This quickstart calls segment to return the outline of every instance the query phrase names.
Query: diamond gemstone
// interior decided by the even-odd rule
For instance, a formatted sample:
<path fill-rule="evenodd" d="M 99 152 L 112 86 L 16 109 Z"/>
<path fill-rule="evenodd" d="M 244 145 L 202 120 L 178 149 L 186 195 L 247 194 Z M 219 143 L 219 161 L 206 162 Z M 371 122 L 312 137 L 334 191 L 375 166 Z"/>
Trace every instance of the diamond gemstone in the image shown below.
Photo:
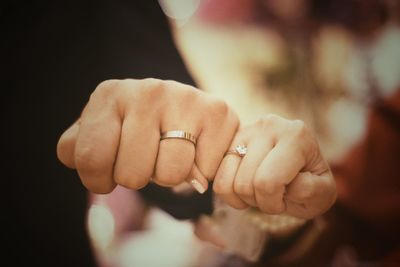
<path fill-rule="evenodd" d="M 246 155 L 247 151 L 247 147 L 246 147 L 243 145 L 238 145 L 235 149 L 237 153 L 241 156 L 242 156 Z"/>

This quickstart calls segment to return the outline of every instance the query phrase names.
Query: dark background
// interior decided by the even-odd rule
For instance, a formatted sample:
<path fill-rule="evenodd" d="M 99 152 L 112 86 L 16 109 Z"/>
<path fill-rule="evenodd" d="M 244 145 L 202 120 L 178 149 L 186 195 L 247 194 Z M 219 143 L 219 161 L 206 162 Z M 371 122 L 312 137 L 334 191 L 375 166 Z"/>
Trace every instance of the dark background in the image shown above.
<path fill-rule="evenodd" d="M 127 1 L 121 0 L 71 1 L 16 1 L 3 3 L 1 10 L 2 40 L 2 114 L 6 121 L 2 142 L 4 160 L 3 185 L 5 213 L 1 216 L 4 223 L 2 238 L 6 248 L 4 261 L 10 260 L 9 266 L 96 266 L 86 232 L 85 215 L 87 204 L 87 192 L 82 185 L 76 172 L 63 166 L 56 157 L 56 144 L 63 131 L 78 117 L 90 94 L 101 81 L 113 78 L 140 78 L 151 77 L 176 80 L 186 83 L 193 84 L 174 46 L 165 16 L 156 1 Z"/>

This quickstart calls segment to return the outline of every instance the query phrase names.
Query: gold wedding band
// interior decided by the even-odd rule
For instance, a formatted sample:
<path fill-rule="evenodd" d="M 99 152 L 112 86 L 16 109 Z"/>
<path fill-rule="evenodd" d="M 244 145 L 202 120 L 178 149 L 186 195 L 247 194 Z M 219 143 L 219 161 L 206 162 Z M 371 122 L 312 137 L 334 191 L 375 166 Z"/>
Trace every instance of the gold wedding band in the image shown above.
<path fill-rule="evenodd" d="M 246 155 L 247 151 L 247 147 L 244 145 L 237 145 L 234 149 L 230 150 L 225 153 L 225 157 L 227 155 L 236 155 L 240 157 L 244 157 Z"/>
<path fill-rule="evenodd" d="M 192 134 L 191 133 L 179 130 L 175 130 L 171 131 L 167 131 L 161 134 L 160 141 L 164 140 L 165 139 L 183 139 L 189 141 L 195 145 L 196 145 L 196 137 Z"/>

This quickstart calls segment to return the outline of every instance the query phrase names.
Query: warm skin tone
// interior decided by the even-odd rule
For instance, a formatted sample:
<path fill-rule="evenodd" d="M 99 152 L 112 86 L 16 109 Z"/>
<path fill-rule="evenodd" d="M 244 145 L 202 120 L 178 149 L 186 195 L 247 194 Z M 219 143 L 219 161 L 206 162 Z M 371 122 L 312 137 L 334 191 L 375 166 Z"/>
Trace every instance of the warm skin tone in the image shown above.
<path fill-rule="evenodd" d="M 239 128 L 238 116 L 226 103 L 190 86 L 175 82 L 152 79 L 142 80 L 114 80 L 103 82 L 95 89 L 82 113 L 81 117 L 60 138 L 57 149 L 58 157 L 66 166 L 76 169 L 85 187 L 93 193 L 110 193 L 118 184 L 131 189 L 139 189 L 151 182 L 164 186 L 172 187 L 195 178 L 205 189 L 208 181 L 214 180 L 214 192 L 228 204 L 239 209 L 254 206 L 269 214 L 278 214 L 283 212 L 302 218 L 312 218 L 323 213 L 330 208 L 336 198 L 335 183 L 327 163 L 322 156 L 316 139 L 302 121 L 285 119 L 275 115 L 266 115 L 255 123 Z M 194 134 L 197 138 L 196 146 L 186 140 L 172 139 L 160 140 L 160 133 L 171 130 L 183 130 Z M 241 158 L 235 155 L 224 155 L 227 150 L 235 148 L 239 144 L 244 144 L 249 148 L 245 157 Z"/>

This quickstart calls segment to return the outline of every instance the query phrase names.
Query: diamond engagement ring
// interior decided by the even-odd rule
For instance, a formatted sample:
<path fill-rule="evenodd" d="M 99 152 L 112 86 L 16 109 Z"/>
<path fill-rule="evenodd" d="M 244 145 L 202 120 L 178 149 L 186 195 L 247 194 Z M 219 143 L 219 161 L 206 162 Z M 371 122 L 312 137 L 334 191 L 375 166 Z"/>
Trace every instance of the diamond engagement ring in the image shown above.
<path fill-rule="evenodd" d="M 225 155 L 230 155 L 228 154 L 236 155 L 240 157 L 244 157 L 246 155 L 247 151 L 247 147 L 244 145 L 238 145 L 232 150 L 230 150 L 225 153 Z"/>
<path fill-rule="evenodd" d="M 173 130 L 171 131 L 167 131 L 161 134 L 160 141 L 166 139 L 183 139 L 189 141 L 195 145 L 196 145 L 196 137 L 192 134 L 191 133 L 180 130 Z"/>

